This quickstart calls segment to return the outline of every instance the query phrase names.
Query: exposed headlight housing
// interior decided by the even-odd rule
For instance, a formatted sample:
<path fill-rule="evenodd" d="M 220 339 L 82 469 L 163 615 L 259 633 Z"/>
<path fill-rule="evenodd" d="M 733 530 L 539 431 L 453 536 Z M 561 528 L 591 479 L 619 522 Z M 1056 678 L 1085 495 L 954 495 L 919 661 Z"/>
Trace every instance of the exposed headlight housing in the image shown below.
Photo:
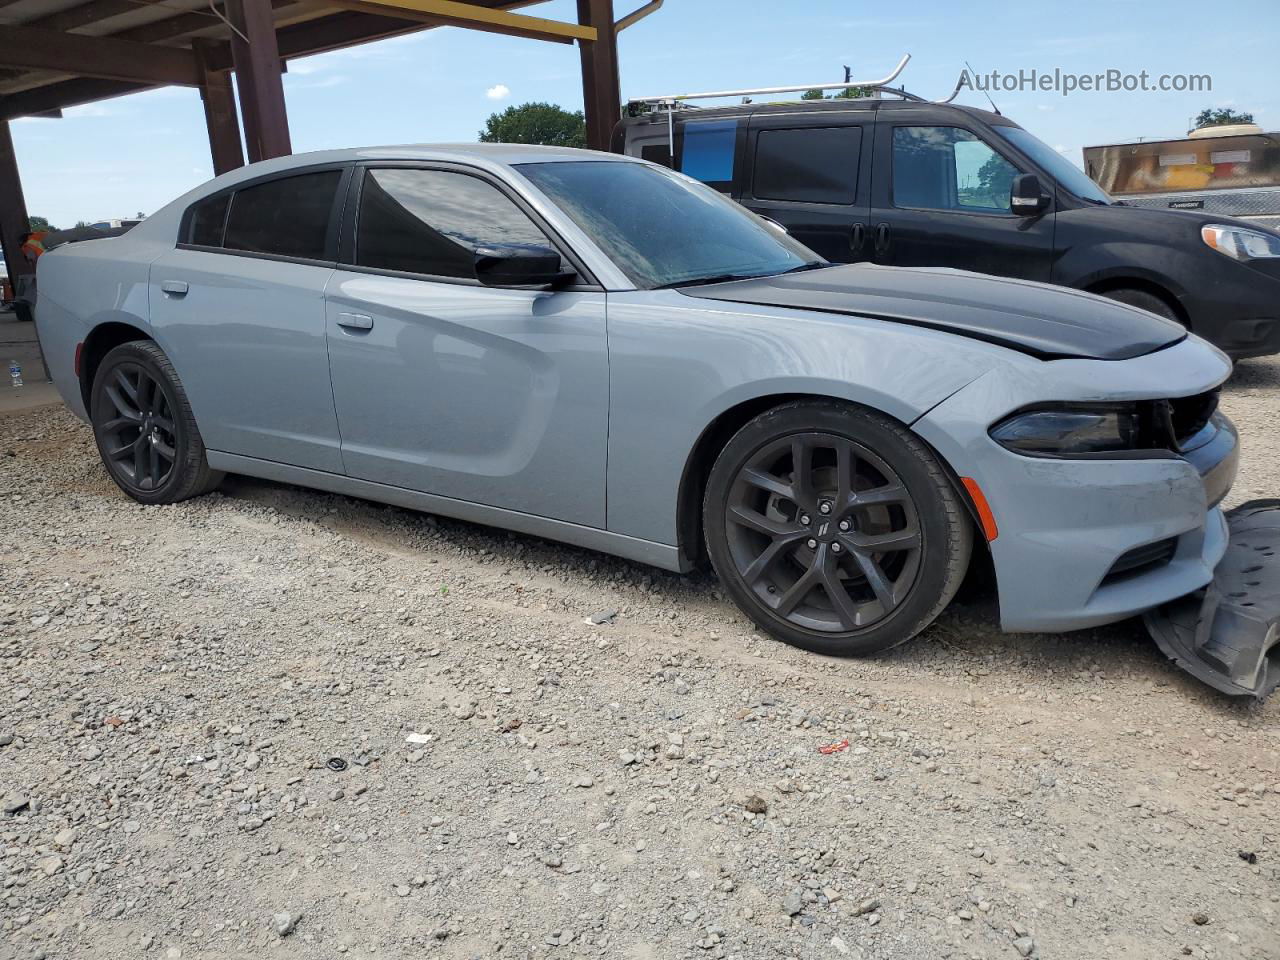
<path fill-rule="evenodd" d="M 1201 234 L 1203 241 L 1211 248 L 1234 259 L 1242 261 L 1255 259 L 1280 258 L 1280 236 L 1260 231 L 1233 226 L 1210 224 L 1202 227 Z"/>
<path fill-rule="evenodd" d="M 1011 451 L 1027 455 L 1058 456 L 1074 456 L 1112 453 L 1145 448 L 1142 414 L 1137 404 L 1080 404 L 1047 409 L 1034 409 L 1013 414 L 992 427 L 989 436 Z"/>

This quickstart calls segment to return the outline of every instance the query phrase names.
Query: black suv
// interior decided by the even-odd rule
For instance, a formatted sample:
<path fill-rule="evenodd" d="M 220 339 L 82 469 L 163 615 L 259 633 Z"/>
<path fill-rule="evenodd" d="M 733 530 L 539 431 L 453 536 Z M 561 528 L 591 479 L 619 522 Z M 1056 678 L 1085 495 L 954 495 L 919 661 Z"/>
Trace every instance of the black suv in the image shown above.
<path fill-rule="evenodd" d="M 1280 233 L 1241 221 L 1190 211 L 1137 208 L 1114 201 L 1068 159 L 1004 116 L 975 108 L 910 100 L 864 98 L 665 110 L 633 104 L 613 135 L 613 150 L 672 166 L 729 195 L 757 213 L 783 225 L 796 238 L 829 260 L 962 269 L 1058 284 L 1105 295 L 1181 322 L 1237 359 L 1280 352 Z"/>

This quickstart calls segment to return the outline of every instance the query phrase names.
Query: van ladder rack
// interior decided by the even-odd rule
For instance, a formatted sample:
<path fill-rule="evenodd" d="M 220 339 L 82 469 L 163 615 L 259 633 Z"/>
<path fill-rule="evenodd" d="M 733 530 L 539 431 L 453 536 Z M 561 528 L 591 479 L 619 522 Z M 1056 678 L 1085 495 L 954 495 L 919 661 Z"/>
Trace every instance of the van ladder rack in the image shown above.
<path fill-rule="evenodd" d="M 628 101 L 629 104 L 665 105 L 669 108 L 679 103 L 692 100 L 765 95 L 800 92 L 812 89 L 842 89 L 861 88 L 884 89 L 897 78 L 911 58 L 911 54 L 904 54 L 892 72 L 880 79 L 859 81 L 843 81 L 831 83 L 812 83 L 773 87 L 691 93 L 682 93 L 657 96 L 634 98 Z"/>

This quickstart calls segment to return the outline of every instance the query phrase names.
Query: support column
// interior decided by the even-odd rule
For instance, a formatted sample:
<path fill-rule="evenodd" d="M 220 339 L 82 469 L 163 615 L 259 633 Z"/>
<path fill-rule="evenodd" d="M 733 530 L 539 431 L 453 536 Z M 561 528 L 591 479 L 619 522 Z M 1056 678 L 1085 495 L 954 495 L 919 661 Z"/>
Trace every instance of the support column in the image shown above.
<path fill-rule="evenodd" d="M 214 71 L 209 69 L 210 56 L 216 44 L 204 39 L 195 39 L 192 45 L 202 77 L 200 86 L 215 176 L 243 166 L 245 162 L 230 73 L 226 71 Z"/>
<path fill-rule="evenodd" d="M 0 239 L 3 245 L 3 253 L 11 282 L 21 275 L 33 273 L 35 268 L 21 253 L 20 236 L 29 230 L 28 216 L 8 121 L 0 119 Z"/>
<path fill-rule="evenodd" d="M 612 0 L 577 0 L 579 23 L 597 28 L 596 41 L 579 40 L 581 55 L 584 105 L 588 147 L 599 150 L 609 150 L 613 128 L 620 119 L 620 89 L 615 27 Z"/>
<path fill-rule="evenodd" d="M 270 0 L 227 0 L 225 8 L 229 19 L 239 33 L 233 32 L 231 44 L 246 144 L 250 162 L 291 154 L 291 146 L 281 73 L 281 65 Z"/>

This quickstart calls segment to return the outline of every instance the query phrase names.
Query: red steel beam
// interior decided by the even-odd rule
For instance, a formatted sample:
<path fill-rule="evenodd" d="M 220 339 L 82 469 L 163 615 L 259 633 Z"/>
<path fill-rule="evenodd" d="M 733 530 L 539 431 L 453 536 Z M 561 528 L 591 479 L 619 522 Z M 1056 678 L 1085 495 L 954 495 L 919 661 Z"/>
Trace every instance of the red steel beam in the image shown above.
<path fill-rule="evenodd" d="M 612 0 L 577 0 L 579 22 L 597 28 L 596 41 L 580 41 L 584 107 L 587 131 L 587 143 L 590 148 L 608 151 L 613 129 L 621 117 L 621 103 L 615 26 Z"/>
<path fill-rule="evenodd" d="M 0 27 L 0 66 L 18 67 L 35 70 L 50 70 L 77 76 L 136 82 L 155 85 L 164 84 L 195 86 L 199 84 L 199 72 L 191 51 L 148 45 L 108 38 L 91 37 L 18 26 Z"/>
<path fill-rule="evenodd" d="M 273 20 L 270 0 L 227 0 L 227 10 L 230 20 L 236 29 L 232 35 L 231 49 L 249 158 L 253 162 L 290 154 L 291 146 L 281 73 L 282 63 Z"/>

